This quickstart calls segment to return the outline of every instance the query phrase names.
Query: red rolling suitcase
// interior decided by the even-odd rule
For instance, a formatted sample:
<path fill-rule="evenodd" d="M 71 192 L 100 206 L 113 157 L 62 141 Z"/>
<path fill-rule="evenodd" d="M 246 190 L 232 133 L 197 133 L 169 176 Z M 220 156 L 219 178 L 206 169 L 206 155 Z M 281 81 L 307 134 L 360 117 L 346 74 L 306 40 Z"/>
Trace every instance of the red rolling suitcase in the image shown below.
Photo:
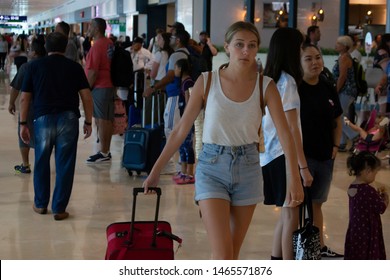
<path fill-rule="evenodd" d="M 108 260 L 174 260 L 174 251 L 173 240 L 177 241 L 181 245 L 182 241 L 179 237 L 172 234 L 170 224 L 165 221 L 158 221 L 159 206 L 160 202 L 161 190 L 160 188 L 149 188 L 156 191 L 157 199 L 154 221 L 135 221 L 135 212 L 137 195 L 144 192 L 144 188 L 133 188 L 133 198 L 132 217 L 131 222 L 121 222 L 110 224 L 107 228 L 106 233 L 108 242 L 105 259 Z"/>

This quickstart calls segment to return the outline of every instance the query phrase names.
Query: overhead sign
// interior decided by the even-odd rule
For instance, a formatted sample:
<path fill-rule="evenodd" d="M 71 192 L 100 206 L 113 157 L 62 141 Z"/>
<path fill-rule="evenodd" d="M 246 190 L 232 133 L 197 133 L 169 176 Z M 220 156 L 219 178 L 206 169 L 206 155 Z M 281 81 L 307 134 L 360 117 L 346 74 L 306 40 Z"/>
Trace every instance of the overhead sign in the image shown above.
<path fill-rule="evenodd" d="M 119 19 L 114 19 L 116 20 L 107 20 L 108 24 L 120 24 L 120 23 Z"/>
<path fill-rule="evenodd" d="M 14 23 L 23 22 L 27 22 L 27 16 L 23 16 L 9 15 L 0 15 L 0 22 L 3 23 L 9 23 L 16 22 Z"/>
<path fill-rule="evenodd" d="M 17 25 L 1 24 L 0 22 L 0 28 L 7 29 L 19 29 L 23 28 L 22 25 Z"/>

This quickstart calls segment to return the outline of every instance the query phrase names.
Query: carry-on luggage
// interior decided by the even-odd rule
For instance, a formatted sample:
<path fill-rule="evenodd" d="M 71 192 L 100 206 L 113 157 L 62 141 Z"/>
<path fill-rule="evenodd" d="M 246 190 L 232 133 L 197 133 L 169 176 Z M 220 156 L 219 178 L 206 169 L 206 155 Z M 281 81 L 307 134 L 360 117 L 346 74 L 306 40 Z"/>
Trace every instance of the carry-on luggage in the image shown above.
<path fill-rule="evenodd" d="M 144 171 L 149 174 L 154 164 L 157 160 L 161 152 L 164 131 L 163 126 L 159 123 L 155 125 L 154 122 L 154 111 L 156 94 L 153 94 L 152 103 L 152 108 L 151 112 L 152 116 L 151 126 L 145 127 L 145 113 L 146 115 L 145 105 L 142 111 L 142 127 L 129 127 L 125 134 L 124 147 L 122 159 L 122 166 L 127 169 L 130 176 L 132 176 L 134 170 L 139 174 Z M 157 114 L 160 114 L 159 109 Z"/>
<path fill-rule="evenodd" d="M 107 260 L 174 260 L 174 249 L 173 240 L 177 241 L 181 247 L 182 240 L 177 236 L 172 234 L 170 224 L 165 221 L 158 221 L 159 208 L 160 204 L 161 188 L 149 188 L 157 193 L 157 198 L 154 221 L 135 221 L 135 214 L 137 194 L 145 192 L 143 188 L 133 188 L 133 201 L 131 222 L 120 222 L 111 224 L 107 227 L 106 234 L 108 243 L 105 258 Z"/>
<path fill-rule="evenodd" d="M 129 108 L 128 127 L 130 128 L 135 125 L 141 125 L 142 119 L 142 110 L 144 106 L 142 105 L 145 103 L 142 96 L 146 83 L 146 76 L 143 72 L 139 71 L 135 71 L 134 75 L 133 94 L 128 94 Z"/>

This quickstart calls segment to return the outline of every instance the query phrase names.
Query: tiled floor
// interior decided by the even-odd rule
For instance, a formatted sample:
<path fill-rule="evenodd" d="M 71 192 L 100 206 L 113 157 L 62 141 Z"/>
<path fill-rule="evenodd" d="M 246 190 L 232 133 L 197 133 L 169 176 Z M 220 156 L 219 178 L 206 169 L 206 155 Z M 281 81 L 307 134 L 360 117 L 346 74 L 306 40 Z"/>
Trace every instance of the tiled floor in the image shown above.
<path fill-rule="evenodd" d="M 132 188 L 141 186 L 144 176 L 130 177 L 125 169 L 121 168 L 121 158 L 123 139 L 114 135 L 112 142 L 112 163 L 106 164 L 88 165 L 83 162 L 95 149 L 94 138 L 83 140 L 80 135 L 76 171 L 72 196 L 67 210 L 70 212 L 70 218 L 63 221 L 54 221 L 52 215 L 38 215 L 32 211 L 33 193 L 33 175 L 14 175 L 13 166 L 21 162 L 17 141 L 17 117 L 8 114 L 9 90 L 8 92 L 9 78 L 4 72 L 0 72 L 0 118 L 1 122 L 0 147 L 0 259 L 85 259 L 98 260 L 104 258 L 106 243 L 105 229 L 110 223 L 130 220 Z M 160 218 L 171 223 L 174 233 L 183 238 L 183 245 L 176 254 L 176 259 L 208 259 L 210 255 L 206 234 L 193 199 L 194 185 L 177 186 L 173 184 L 169 175 L 161 175 L 161 186 L 163 191 L 160 214 Z M 336 251 L 342 252 L 344 239 L 348 221 L 348 203 L 346 190 L 352 178 L 347 175 L 345 164 L 347 154 L 339 154 L 335 166 L 334 177 L 328 202 L 323 205 L 325 221 L 324 227 L 326 243 Z M 258 205 L 241 253 L 241 259 L 269 259 L 274 225 L 280 209 L 268 206 Z M 148 220 L 152 219 L 154 210 L 153 197 L 139 196 L 137 218 Z M 382 169 L 378 174 L 375 185 L 386 185 L 390 191 L 390 166 L 384 160 Z M 390 255 L 390 210 L 382 216 L 383 228 L 388 257 Z M 54 175 L 54 165 L 52 164 L 52 175 Z M 33 163 L 33 152 L 31 158 Z"/>

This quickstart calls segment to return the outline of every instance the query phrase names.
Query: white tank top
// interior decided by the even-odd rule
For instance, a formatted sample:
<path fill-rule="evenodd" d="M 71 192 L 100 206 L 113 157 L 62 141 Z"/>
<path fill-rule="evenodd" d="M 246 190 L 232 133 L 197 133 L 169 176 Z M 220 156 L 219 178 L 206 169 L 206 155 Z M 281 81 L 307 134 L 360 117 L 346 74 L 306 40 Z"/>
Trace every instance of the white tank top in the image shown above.
<path fill-rule="evenodd" d="M 206 108 L 203 132 L 203 143 L 214 144 L 226 146 L 238 146 L 255 143 L 259 142 L 258 130 L 261 122 L 262 116 L 260 102 L 259 80 L 258 78 L 253 92 L 247 100 L 242 102 L 235 102 L 226 97 L 222 90 L 219 74 L 219 69 L 213 72 Z M 264 76 L 263 81 L 263 93 L 264 95 L 271 78 Z M 206 87 L 208 72 L 203 73 L 204 83 L 204 88 Z"/>

